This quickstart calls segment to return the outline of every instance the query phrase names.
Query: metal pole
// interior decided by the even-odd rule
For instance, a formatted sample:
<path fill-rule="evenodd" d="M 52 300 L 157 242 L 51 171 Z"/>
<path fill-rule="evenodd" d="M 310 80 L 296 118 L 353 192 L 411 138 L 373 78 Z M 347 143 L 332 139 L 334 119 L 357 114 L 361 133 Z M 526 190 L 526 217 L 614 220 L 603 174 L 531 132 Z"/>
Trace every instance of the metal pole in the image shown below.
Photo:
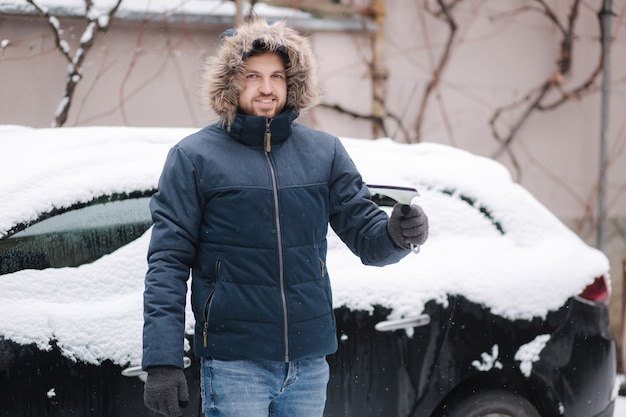
<path fill-rule="evenodd" d="M 597 249 L 604 251 L 605 237 L 606 207 L 607 158 L 607 139 L 609 112 L 610 105 L 609 101 L 610 83 L 610 65 L 611 21 L 612 9 L 611 0 L 604 0 L 601 19 L 603 30 L 603 37 L 602 42 L 604 54 L 603 69 L 603 76 L 601 100 L 601 125 L 600 148 L 600 164 L 599 168 L 600 172 L 598 196 L 598 217 L 597 240 Z"/>

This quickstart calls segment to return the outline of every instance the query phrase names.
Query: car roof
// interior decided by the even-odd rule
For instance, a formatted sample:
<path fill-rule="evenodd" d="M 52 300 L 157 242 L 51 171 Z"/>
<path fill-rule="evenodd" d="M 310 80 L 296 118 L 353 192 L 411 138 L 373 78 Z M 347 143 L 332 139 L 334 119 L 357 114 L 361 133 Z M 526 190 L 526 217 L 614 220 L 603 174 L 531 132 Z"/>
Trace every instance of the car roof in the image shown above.
<path fill-rule="evenodd" d="M 0 183 L 0 196 L 11 196 L 0 201 L 0 238 L 16 225 L 36 220 L 41 214 L 71 206 L 77 203 L 86 203 L 100 196 L 144 190 L 156 189 L 159 174 L 168 150 L 177 140 L 193 131 L 188 129 L 129 128 L 107 127 L 84 127 L 53 129 L 35 129 L 17 126 L 3 126 L 0 130 L 0 148 L 6 157 L 0 168 L 0 175 L 7 180 Z"/>

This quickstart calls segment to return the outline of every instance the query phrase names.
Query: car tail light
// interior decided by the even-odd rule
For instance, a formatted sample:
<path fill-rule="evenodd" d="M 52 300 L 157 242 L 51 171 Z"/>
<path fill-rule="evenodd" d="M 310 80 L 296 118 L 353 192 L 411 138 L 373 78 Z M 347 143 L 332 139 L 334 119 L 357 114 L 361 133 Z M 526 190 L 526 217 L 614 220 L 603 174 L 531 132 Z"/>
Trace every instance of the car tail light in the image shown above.
<path fill-rule="evenodd" d="M 586 287 L 582 293 L 579 296 L 584 299 L 604 304 L 608 304 L 610 296 L 610 291 L 608 287 L 604 276 L 600 276 L 595 279 L 593 283 Z"/>

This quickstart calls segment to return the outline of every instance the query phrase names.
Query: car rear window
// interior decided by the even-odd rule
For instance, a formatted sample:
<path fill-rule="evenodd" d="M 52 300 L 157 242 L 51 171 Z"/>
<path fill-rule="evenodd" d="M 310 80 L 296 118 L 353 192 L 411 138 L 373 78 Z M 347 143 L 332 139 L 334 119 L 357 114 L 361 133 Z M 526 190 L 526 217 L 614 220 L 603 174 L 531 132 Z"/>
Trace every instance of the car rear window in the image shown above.
<path fill-rule="evenodd" d="M 73 267 L 92 262 L 138 238 L 152 225 L 149 207 L 149 197 L 142 197 L 99 203 L 63 212 L 36 223 L 0 242 L 0 275 L 26 269 L 36 269 Z"/>

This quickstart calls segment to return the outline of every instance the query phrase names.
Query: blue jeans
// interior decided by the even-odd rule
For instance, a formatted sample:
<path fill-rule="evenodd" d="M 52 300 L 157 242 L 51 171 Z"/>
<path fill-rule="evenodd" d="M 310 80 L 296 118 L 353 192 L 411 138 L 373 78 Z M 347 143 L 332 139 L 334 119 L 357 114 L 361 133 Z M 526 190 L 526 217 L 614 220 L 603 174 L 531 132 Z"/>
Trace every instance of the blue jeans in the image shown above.
<path fill-rule="evenodd" d="M 205 358 L 201 360 L 200 377 L 201 381 L 202 406 L 205 417 L 322 417 L 326 399 L 326 390 L 329 377 L 329 368 L 325 358 L 317 358 L 286 362 L 240 360 L 234 361 L 223 361 Z"/>

